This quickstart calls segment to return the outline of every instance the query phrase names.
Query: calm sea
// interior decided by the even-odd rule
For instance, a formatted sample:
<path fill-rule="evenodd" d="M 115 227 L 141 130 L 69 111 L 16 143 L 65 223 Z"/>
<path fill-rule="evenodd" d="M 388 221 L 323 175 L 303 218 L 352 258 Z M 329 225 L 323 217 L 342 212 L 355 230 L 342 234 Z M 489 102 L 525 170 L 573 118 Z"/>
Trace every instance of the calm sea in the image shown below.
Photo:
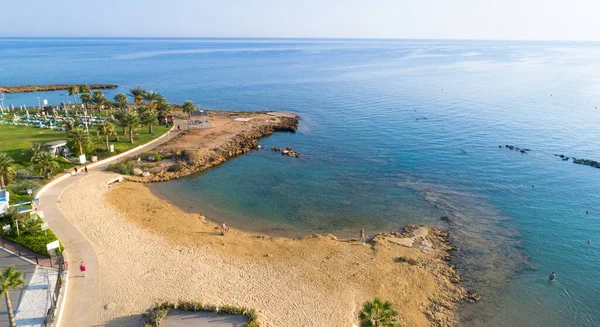
<path fill-rule="evenodd" d="M 291 146 L 304 155 L 301 159 L 284 157 L 268 150 L 253 152 L 200 175 L 151 186 L 152 190 L 187 210 L 200 211 L 216 221 L 225 221 L 236 228 L 293 236 L 316 232 L 355 236 L 362 226 L 370 233 L 397 229 L 408 223 L 430 224 L 449 229 L 458 248 L 455 262 L 465 277 L 466 286 L 482 294 L 482 302 L 460 308 L 463 326 L 600 326 L 600 170 L 560 160 L 555 154 L 600 160 L 600 44 L 576 43 L 404 40 L 197 39 L 0 39 L 0 85 L 75 83 L 115 83 L 123 93 L 135 85 L 161 93 L 174 103 L 192 100 L 202 107 L 237 110 L 283 110 L 296 112 L 302 117 L 298 134 L 276 134 L 260 142 L 266 146 Z M 38 96 L 53 103 L 66 100 L 64 91 L 32 94 L 6 94 L 5 105 L 36 105 Z M 507 144 L 530 149 L 527 153 L 506 149 Z M 549 284 L 547 275 L 557 271 L 558 281 Z M 439 219 L 448 215 L 450 223 Z"/>

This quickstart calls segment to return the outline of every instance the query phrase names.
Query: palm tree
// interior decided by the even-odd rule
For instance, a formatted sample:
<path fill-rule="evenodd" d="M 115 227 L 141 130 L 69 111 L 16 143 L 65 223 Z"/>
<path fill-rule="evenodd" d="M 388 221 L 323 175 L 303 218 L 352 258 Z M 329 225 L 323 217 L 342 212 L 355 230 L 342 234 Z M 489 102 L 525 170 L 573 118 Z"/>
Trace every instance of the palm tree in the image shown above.
<path fill-rule="evenodd" d="M 52 154 L 46 151 L 40 151 L 35 155 L 31 158 L 31 162 L 34 164 L 34 168 L 39 171 L 40 174 L 44 174 L 44 178 L 46 179 L 50 178 L 51 174 L 53 170 L 58 168 L 59 164 L 53 159 L 55 159 Z"/>
<path fill-rule="evenodd" d="M 143 102 L 146 91 L 143 89 L 139 87 L 137 87 L 130 89 L 129 95 L 133 97 L 135 103 L 139 105 L 140 104 Z"/>
<path fill-rule="evenodd" d="M 114 124 L 119 127 L 122 128 L 122 135 L 125 135 L 126 133 L 126 127 L 123 123 L 124 121 L 124 117 L 127 112 L 126 110 L 117 110 L 113 115 L 114 119 L 112 120 L 113 124 Z"/>
<path fill-rule="evenodd" d="M 8 153 L 0 152 L 0 189 L 4 189 L 5 187 L 5 178 L 8 179 L 16 173 L 16 171 L 14 163 L 14 159 L 7 154 Z"/>
<path fill-rule="evenodd" d="M 81 123 L 81 121 L 77 119 L 69 118 L 68 118 L 63 121 L 62 126 L 66 128 L 67 132 L 68 133 L 79 126 Z"/>
<path fill-rule="evenodd" d="M 159 93 L 151 91 L 147 91 L 143 96 L 143 98 L 147 103 L 149 108 L 152 109 L 156 109 L 157 104 L 163 97 Z"/>
<path fill-rule="evenodd" d="M 170 114 L 173 110 L 171 105 L 167 102 L 167 100 L 163 98 L 157 104 L 156 111 L 158 120 L 161 121 L 164 119 L 166 120 L 168 114 Z"/>
<path fill-rule="evenodd" d="M 80 85 L 79 88 L 79 93 L 82 94 L 88 94 L 90 93 L 90 89 L 89 85 L 85 84 L 86 85 Z"/>
<path fill-rule="evenodd" d="M 71 129 L 71 133 L 68 138 L 68 144 L 71 150 L 76 149 L 80 155 L 84 154 L 84 149 L 88 149 L 91 144 L 91 141 L 88 133 L 84 130 L 80 128 L 76 128 L 72 130 Z"/>
<path fill-rule="evenodd" d="M 149 133 L 151 134 L 153 133 L 152 126 L 156 124 L 157 122 L 157 115 L 153 112 L 150 110 L 145 110 L 139 115 L 140 119 L 140 124 L 144 126 L 148 126 L 149 129 Z"/>
<path fill-rule="evenodd" d="M 87 104 L 92 102 L 92 101 L 91 97 L 89 93 L 84 93 L 80 95 L 81 100 L 84 105 L 84 108 L 87 109 Z"/>
<path fill-rule="evenodd" d="M 140 118 L 137 112 L 133 111 L 127 111 L 123 116 L 121 121 L 121 125 L 129 130 L 129 138 L 131 143 L 133 143 L 133 129 L 134 129 L 140 126 Z"/>
<path fill-rule="evenodd" d="M 22 271 L 17 270 L 13 267 L 5 267 L 0 273 L 0 293 L 4 293 L 6 302 L 10 325 L 12 327 L 16 327 L 16 323 L 10 299 L 9 290 L 15 290 L 24 286 L 25 282 L 22 277 Z"/>
<path fill-rule="evenodd" d="M 106 109 L 111 110 L 117 106 L 116 103 L 110 100 L 106 99 L 107 100 L 104 100 L 103 104 L 105 108 Z"/>
<path fill-rule="evenodd" d="M 98 90 L 95 90 L 92 95 L 91 100 L 96 106 L 96 109 L 100 109 L 100 107 L 104 102 L 106 99 L 102 91 Z"/>
<path fill-rule="evenodd" d="M 383 301 L 376 296 L 373 301 L 368 301 L 363 304 L 363 308 L 359 313 L 360 327 L 398 327 L 397 318 L 396 320 L 398 314 L 392 307 L 391 303 L 387 301 Z"/>
<path fill-rule="evenodd" d="M 79 88 L 77 86 L 73 85 L 71 85 L 70 87 L 69 85 L 68 92 L 69 96 L 73 96 L 75 106 L 77 104 L 76 100 L 76 96 L 79 92 Z"/>
<path fill-rule="evenodd" d="M 188 118 L 191 119 L 191 113 L 196 110 L 196 109 L 192 101 L 188 100 L 186 102 L 185 100 L 183 107 L 182 107 L 184 112 L 188 114 Z"/>
<path fill-rule="evenodd" d="M 114 96 L 114 100 L 116 104 L 116 107 L 120 109 L 124 109 L 127 105 L 127 98 L 125 94 L 123 93 L 118 93 Z"/>
<path fill-rule="evenodd" d="M 114 134 L 115 132 L 115 127 L 112 123 L 108 122 L 104 122 L 98 126 L 98 130 L 101 134 L 105 136 L 106 148 L 107 151 L 109 151 L 109 142 L 108 140 L 109 136 Z"/>

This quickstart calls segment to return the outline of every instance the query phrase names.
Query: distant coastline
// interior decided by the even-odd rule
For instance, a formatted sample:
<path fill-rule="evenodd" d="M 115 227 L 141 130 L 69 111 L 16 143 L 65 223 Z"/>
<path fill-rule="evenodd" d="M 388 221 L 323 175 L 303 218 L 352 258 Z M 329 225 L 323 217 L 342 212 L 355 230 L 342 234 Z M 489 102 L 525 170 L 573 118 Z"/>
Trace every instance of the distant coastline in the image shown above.
<path fill-rule="evenodd" d="M 54 84 L 50 85 L 34 85 L 12 86 L 0 86 L 0 93 L 26 93 L 30 92 L 53 91 L 66 90 L 72 85 L 80 86 L 78 84 Z M 87 84 L 92 89 L 114 89 L 119 86 L 112 84 Z"/>

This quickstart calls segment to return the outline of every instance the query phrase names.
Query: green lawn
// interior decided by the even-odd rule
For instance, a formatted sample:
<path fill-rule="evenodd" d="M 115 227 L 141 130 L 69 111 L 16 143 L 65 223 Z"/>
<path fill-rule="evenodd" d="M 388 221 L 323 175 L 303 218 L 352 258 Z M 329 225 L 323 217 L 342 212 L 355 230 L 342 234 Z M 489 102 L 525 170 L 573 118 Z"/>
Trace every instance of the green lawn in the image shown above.
<path fill-rule="evenodd" d="M 67 140 L 67 135 L 65 131 L 59 131 L 22 126 L 0 125 L 0 152 L 5 152 L 15 159 L 18 164 L 23 165 L 29 163 L 30 157 L 23 153 L 23 152 L 32 148 L 33 143 L 45 143 L 58 140 Z M 120 153 L 145 143 L 165 133 L 169 129 L 164 126 L 154 126 L 154 137 L 149 133 L 147 127 L 140 128 L 134 131 L 134 143 L 130 143 L 127 135 L 119 135 L 119 141 L 114 143 L 114 136 L 109 137 L 109 143 L 114 145 L 115 151 Z M 103 135 L 98 136 L 96 132 L 96 128 L 90 127 L 90 135 L 92 140 L 97 148 L 105 148 Z M 117 132 L 121 134 L 121 130 L 117 128 Z"/>
<path fill-rule="evenodd" d="M 33 143 L 45 143 L 58 140 L 66 139 L 66 135 L 64 131 L 59 131 L 29 127 L 6 125 L 0 125 L 0 152 L 5 152 L 13 158 L 18 163 L 28 162 L 30 158 L 22 153 L 24 151 L 32 148 Z"/>

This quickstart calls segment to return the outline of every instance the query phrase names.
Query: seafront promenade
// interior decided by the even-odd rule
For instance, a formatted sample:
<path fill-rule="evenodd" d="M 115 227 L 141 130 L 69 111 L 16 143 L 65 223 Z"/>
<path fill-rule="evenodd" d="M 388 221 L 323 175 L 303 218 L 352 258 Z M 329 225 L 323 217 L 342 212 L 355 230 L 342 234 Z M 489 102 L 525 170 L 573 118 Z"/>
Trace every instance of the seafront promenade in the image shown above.
<path fill-rule="evenodd" d="M 98 302 L 98 297 L 100 282 L 98 275 L 99 263 L 96 251 L 84 235 L 64 216 L 59 207 L 60 197 L 63 191 L 76 182 L 86 177 L 83 173 L 73 176 L 68 174 L 58 177 L 39 191 L 38 196 L 40 200 L 40 205 L 38 209 L 44 212 L 45 220 L 65 247 L 64 255 L 68 265 L 68 276 L 64 288 L 64 295 L 60 301 L 56 319 L 56 326 L 91 326 L 96 324 L 94 316 L 87 314 L 94 311 L 89 308 L 99 308 L 105 304 Z M 105 168 L 108 164 L 126 157 L 132 157 L 156 147 L 174 137 L 178 133 L 170 132 L 150 142 L 116 156 L 88 165 L 90 171 L 88 175 L 93 174 L 97 171 Z M 86 277 L 82 276 L 79 270 L 79 265 L 83 260 L 87 269 Z M 186 125 L 182 120 L 175 120 L 172 131 L 179 125 Z M 94 208 L 81 208 L 81 214 L 83 215 Z"/>

